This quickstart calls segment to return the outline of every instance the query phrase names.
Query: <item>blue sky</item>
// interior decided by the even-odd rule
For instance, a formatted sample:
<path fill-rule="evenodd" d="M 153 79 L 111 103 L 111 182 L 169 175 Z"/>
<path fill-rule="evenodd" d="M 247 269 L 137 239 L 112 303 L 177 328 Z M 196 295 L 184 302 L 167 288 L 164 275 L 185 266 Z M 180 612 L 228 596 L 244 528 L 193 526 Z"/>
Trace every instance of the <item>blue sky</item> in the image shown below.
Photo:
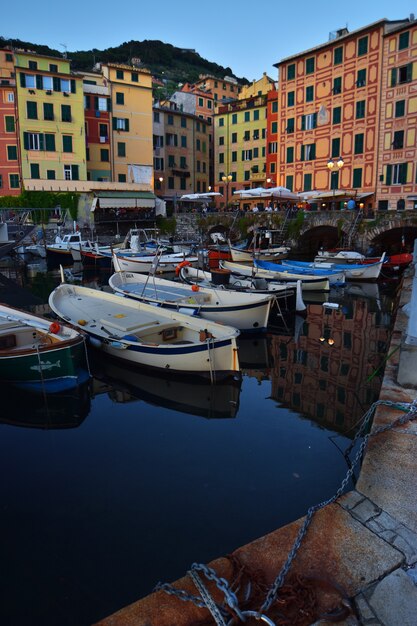
<path fill-rule="evenodd" d="M 270 0 L 236 0 L 232 2 L 209 0 L 205 3 L 187 0 L 168 0 L 125 2 L 120 5 L 107 0 L 97 3 L 74 0 L 65 7 L 51 4 L 49 0 L 38 0 L 36 7 L 28 0 L 19 0 L 17 10 L 3 11 L 0 26 L 0 35 L 48 45 L 59 50 L 74 50 L 103 49 L 131 40 L 158 39 L 176 46 L 195 49 L 202 57 L 230 68 L 238 76 L 257 80 L 265 70 L 274 80 L 278 76 L 273 64 L 285 57 L 326 42 L 330 32 L 346 26 L 351 31 L 384 18 L 393 20 L 407 18 L 413 11 L 417 16 L 417 7 L 409 1 L 399 0 L 395 2 L 385 0 L 375 3 L 362 0 L 336 1 L 319 4 L 304 0 L 282 3 Z"/>

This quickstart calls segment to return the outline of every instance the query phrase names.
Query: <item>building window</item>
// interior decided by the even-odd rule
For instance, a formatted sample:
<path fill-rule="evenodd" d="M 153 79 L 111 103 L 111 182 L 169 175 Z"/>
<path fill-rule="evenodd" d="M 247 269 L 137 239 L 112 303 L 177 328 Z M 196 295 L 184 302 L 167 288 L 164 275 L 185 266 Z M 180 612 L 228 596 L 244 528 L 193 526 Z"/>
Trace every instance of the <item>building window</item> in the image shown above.
<path fill-rule="evenodd" d="M 405 100 L 400 100 L 395 103 L 395 117 L 403 117 L 405 114 Z"/>
<path fill-rule="evenodd" d="M 237 133 L 235 132 L 236 133 L 232 133 L 231 138 L 231 143 L 237 143 Z"/>
<path fill-rule="evenodd" d="M 160 116 L 159 112 L 154 111 L 153 114 L 153 120 L 155 123 L 159 123 L 160 121 Z"/>
<path fill-rule="evenodd" d="M 259 119 L 259 109 L 257 109 L 253 111 L 253 119 L 254 121 L 258 121 Z"/>
<path fill-rule="evenodd" d="M 276 122 L 272 122 L 271 127 L 271 132 L 272 134 L 276 134 L 278 130 L 278 123 Z"/>
<path fill-rule="evenodd" d="M 14 116 L 5 116 L 5 132 L 8 133 L 14 133 L 15 131 L 15 120 Z"/>
<path fill-rule="evenodd" d="M 304 175 L 304 191 L 311 191 L 312 189 L 312 175 L 311 173 L 307 173 L 305 174 Z"/>
<path fill-rule="evenodd" d="M 232 151 L 231 156 L 232 163 L 233 162 L 237 162 L 237 151 Z"/>
<path fill-rule="evenodd" d="M 342 63 L 343 61 L 343 47 L 341 46 L 334 49 L 333 57 L 333 61 L 334 65 L 337 65 Z"/>
<path fill-rule="evenodd" d="M 311 58 L 306 59 L 305 64 L 305 72 L 306 74 L 310 74 L 314 73 L 315 67 L 315 58 L 313 57 L 309 57 Z"/>
<path fill-rule="evenodd" d="M 180 180 L 180 189 L 182 190 L 186 190 L 186 179 L 185 177 L 181 177 Z"/>
<path fill-rule="evenodd" d="M 117 156 L 120 157 L 126 157 L 126 144 L 123 142 L 117 142 Z"/>
<path fill-rule="evenodd" d="M 14 94 L 13 92 L 7 92 L 7 102 L 9 103 L 13 103 L 15 101 Z"/>
<path fill-rule="evenodd" d="M 364 150 L 364 133 L 360 133 L 355 135 L 354 140 L 354 153 L 355 155 L 359 154 L 363 154 Z"/>
<path fill-rule="evenodd" d="M 67 180 L 79 180 L 79 166 L 77 165 L 64 165 L 64 179 Z"/>
<path fill-rule="evenodd" d="M 340 94 L 342 90 L 342 78 L 340 77 L 336 77 L 333 81 L 333 94 Z"/>
<path fill-rule="evenodd" d="M 50 180 L 55 180 L 56 178 L 56 174 L 55 170 L 50 170 L 49 168 L 46 173 L 47 175 L 47 179 Z"/>
<path fill-rule="evenodd" d="M 219 146 L 223 146 L 225 142 L 224 141 L 224 136 L 220 136 L 219 139 Z"/>
<path fill-rule="evenodd" d="M 53 63 L 49 64 L 49 71 L 53 73 L 57 73 L 58 71 L 58 65 L 56 64 L 51 64 Z"/>
<path fill-rule="evenodd" d="M 19 175 L 17 174 L 10 174 L 9 177 L 9 185 L 11 189 L 19 188 L 20 186 Z"/>
<path fill-rule="evenodd" d="M 294 133 L 295 123 L 294 118 L 288 118 L 287 122 L 286 131 L 288 134 L 293 133 Z"/>
<path fill-rule="evenodd" d="M 30 119 L 38 119 L 37 108 L 37 103 L 32 101 L 27 101 L 27 118 Z"/>
<path fill-rule="evenodd" d="M 406 32 L 400 33 L 398 43 L 398 50 L 402 50 L 408 48 L 409 46 L 409 36 L 410 32 L 408 31 L 404 31 Z"/>
<path fill-rule="evenodd" d="M 103 162 L 109 162 L 109 150 L 107 149 L 100 149 L 100 160 Z"/>
<path fill-rule="evenodd" d="M 278 101 L 273 101 L 272 103 L 271 112 L 273 113 L 277 113 L 278 111 Z"/>
<path fill-rule="evenodd" d="M 333 138 L 332 140 L 331 157 L 334 158 L 338 158 L 340 155 L 340 138 Z"/>
<path fill-rule="evenodd" d="M 238 117 L 236 113 L 234 113 L 233 115 L 232 113 L 231 123 L 233 124 L 237 124 L 238 120 Z"/>
<path fill-rule="evenodd" d="M 63 122 L 70 122 L 72 121 L 71 112 L 71 106 L 69 105 L 61 105 L 61 118 Z"/>
<path fill-rule="evenodd" d="M 34 179 L 40 179 L 40 168 L 39 164 L 30 164 L 30 170 L 31 178 Z"/>
<path fill-rule="evenodd" d="M 168 167 L 175 167 L 175 159 L 174 155 L 170 154 L 169 156 L 168 154 Z"/>
<path fill-rule="evenodd" d="M 181 117 L 181 127 L 183 128 L 187 128 L 187 119 L 185 117 Z M 199 123 L 197 123 L 197 126 L 199 126 Z M 198 128 L 197 129 L 198 131 Z"/>
<path fill-rule="evenodd" d="M 33 70 L 37 70 L 38 68 L 38 63 L 35 61 L 28 60 L 28 68 Z"/>
<path fill-rule="evenodd" d="M 186 148 L 187 146 L 187 137 L 186 135 L 182 135 L 181 138 L 181 147 Z"/>
<path fill-rule="evenodd" d="M 368 36 L 364 36 L 364 37 L 359 38 L 358 43 L 358 53 L 357 51 L 358 56 L 361 56 L 368 53 Z"/>
<path fill-rule="evenodd" d="M 154 169 L 158 171 L 163 171 L 164 169 L 164 159 L 159 157 L 155 157 L 154 160 Z M 117 155 L 120 156 L 126 156 L 124 155 Z M 117 144 L 120 145 L 125 145 L 123 144 Z"/>
<path fill-rule="evenodd" d="M 360 188 L 362 185 L 362 168 L 354 168 L 353 171 L 353 178 L 352 187 L 355 188 Z"/>
<path fill-rule="evenodd" d="M 224 153 L 219 153 L 219 164 L 224 164 Z"/>
<path fill-rule="evenodd" d="M 116 104 L 120 105 L 124 105 L 125 104 L 124 99 L 124 93 L 122 92 L 116 92 Z"/>
<path fill-rule="evenodd" d="M 43 106 L 44 120 L 51 121 L 55 120 L 54 119 L 54 115 L 53 104 L 51 103 L 43 103 Z"/>
<path fill-rule="evenodd" d="M 138 73 L 136 72 L 131 72 L 131 80 L 132 82 L 136 82 L 137 84 L 138 80 Z"/>
<path fill-rule="evenodd" d="M 315 144 L 309 144 L 305 145 L 301 145 L 301 154 L 300 159 L 301 161 L 305 161 L 314 160 L 315 158 L 315 151 L 316 149 Z"/>
<path fill-rule="evenodd" d="M 224 118 L 219 118 L 219 127 L 223 127 L 224 125 Z"/>
<path fill-rule="evenodd" d="M 314 99 L 314 86 L 307 86 L 306 89 L 306 102 L 312 102 Z"/>
<path fill-rule="evenodd" d="M 289 146 L 286 150 L 286 162 L 289 163 L 293 163 L 294 161 L 294 148 L 293 146 Z"/>
<path fill-rule="evenodd" d="M 7 146 L 7 160 L 10 161 L 16 161 L 17 159 L 17 146 L 13 145 L 14 146 Z"/>
<path fill-rule="evenodd" d="M 126 183 L 126 174 L 119 173 L 118 176 L 118 182 L 125 183 Z"/>
<path fill-rule="evenodd" d="M 244 132 L 243 139 L 245 141 L 249 141 L 250 139 L 250 131 L 248 130 Z"/>
<path fill-rule="evenodd" d="M 291 192 L 293 189 L 293 177 L 292 175 L 288 175 L 287 177 L 286 175 L 286 188 L 290 190 Z"/>
<path fill-rule="evenodd" d="M 295 79 L 295 73 L 296 67 L 295 63 L 294 63 L 287 66 L 287 80 L 291 80 Z"/>
<path fill-rule="evenodd" d="M 250 120 L 250 111 L 245 111 L 244 114 L 244 120 L 245 122 L 249 122 Z"/>
<path fill-rule="evenodd" d="M 248 161 L 252 160 L 252 150 L 242 150 L 242 161 Z"/>
<path fill-rule="evenodd" d="M 5 61 L 8 62 L 13 62 L 13 55 L 9 53 L 5 53 Z"/>
<path fill-rule="evenodd" d="M 365 114 L 366 102 L 367 101 L 364 100 L 356 102 L 356 119 L 361 119 L 365 118 Z"/>
<path fill-rule="evenodd" d="M 128 132 L 129 130 L 129 121 L 128 119 L 120 118 L 113 117 L 113 130 L 118 130 Z"/>
<path fill-rule="evenodd" d="M 275 162 L 271 162 L 270 165 L 270 172 L 271 174 L 275 174 L 276 170 L 276 164 Z"/>
<path fill-rule="evenodd" d="M 277 153 L 277 142 L 270 142 L 268 145 L 268 150 L 269 154 L 273 154 Z"/>
<path fill-rule="evenodd" d="M 337 107 L 333 108 L 333 117 L 332 122 L 334 125 L 342 123 L 341 122 L 341 107 Z"/>
<path fill-rule="evenodd" d="M 109 100 L 105 98 L 104 98 L 99 97 L 95 98 L 95 109 L 99 111 L 104 111 L 102 112 L 108 111 L 109 107 Z"/>
<path fill-rule="evenodd" d="M 69 153 L 73 153 L 72 136 L 68 135 L 64 135 L 63 134 L 62 139 L 63 152 Z"/>
<path fill-rule="evenodd" d="M 338 189 L 339 185 L 339 171 L 333 171 L 331 172 L 330 183 L 330 188 L 333 190 Z"/>
<path fill-rule="evenodd" d="M 124 72 L 121 70 L 116 70 L 116 78 L 120 80 L 124 80 Z"/>
<path fill-rule="evenodd" d="M 359 69 L 357 73 L 357 79 L 356 83 L 357 87 L 362 87 L 366 85 L 366 69 Z"/>
<path fill-rule="evenodd" d="M 395 149 L 402 149 L 404 146 L 404 130 L 394 131 L 394 136 L 392 144 L 392 148 Z"/>
<path fill-rule="evenodd" d="M 317 124 L 317 113 L 311 113 L 313 114 L 303 115 L 302 117 L 302 121 L 301 130 L 310 130 L 316 128 Z"/>
<path fill-rule="evenodd" d="M 290 107 L 294 106 L 295 100 L 295 93 L 294 91 L 290 91 L 287 95 L 287 106 Z"/>
<path fill-rule="evenodd" d="M 409 64 L 402 66 L 398 68 L 393 68 L 391 71 L 391 86 L 395 86 L 397 84 L 403 84 L 409 82 L 411 82 L 412 78 L 412 70 L 413 64 L 409 62 Z"/>

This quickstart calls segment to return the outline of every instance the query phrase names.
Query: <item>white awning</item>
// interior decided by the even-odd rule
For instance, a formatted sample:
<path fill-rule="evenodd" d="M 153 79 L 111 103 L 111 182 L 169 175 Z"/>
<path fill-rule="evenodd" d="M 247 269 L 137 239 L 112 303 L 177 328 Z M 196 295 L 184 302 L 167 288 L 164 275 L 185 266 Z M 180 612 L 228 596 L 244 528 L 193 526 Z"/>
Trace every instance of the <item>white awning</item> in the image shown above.
<path fill-rule="evenodd" d="M 143 208 L 155 208 L 155 199 L 143 198 L 94 198 L 91 207 L 91 211 L 95 211 L 98 202 L 101 209 L 112 209 L 110 208 L 118 209 L 122 208 L 126 209 Z"/>

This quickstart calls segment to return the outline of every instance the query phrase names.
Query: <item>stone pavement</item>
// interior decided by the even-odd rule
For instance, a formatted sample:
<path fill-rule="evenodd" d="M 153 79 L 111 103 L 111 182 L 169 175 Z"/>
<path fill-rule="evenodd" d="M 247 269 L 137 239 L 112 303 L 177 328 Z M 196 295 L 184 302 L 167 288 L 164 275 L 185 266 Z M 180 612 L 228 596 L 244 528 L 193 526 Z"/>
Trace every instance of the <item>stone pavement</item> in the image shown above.
<path fill-rule="evenodd" d="M 290 569 L 289 576 L 300 575 L 317 583 L 315 587 L 321 614 L 328 615 L 314 624 L 332 624 L 376 626 L 417 626 L 417 419 L 370 438 L 355 489 L 316 513 Z M 238 549 L 231 556 L 218 559 L 209 564 L 217 573 L 230 581 L 236 577 L 236 563 L 263 590 L 271 585 L 287 558 L 304 519 L 300 519 Z M 140 600 L 99 622 L 99 626 L 199 626 L 215 624 L 209 611 L 159 591 Z M 403 350 L 408 320 L 403 308 L 411 299 L 412 274 L 404 278 L 400 304 L 388 354 L 392 354 L 387 363 L 380 396 L 381 400 L 411 403 L 416 398 L 417 380 L 417 347 Z M 372 431 L 393 421 L 405 413 L 395 408 L 382 405 L 376 409 Z M 342 595 L 351 609 L 345 618 L 341 612 L 332 622 L 332 611 L 339 603 Z M 194 595 L 196 590 L 190 578 L 185 577 L 172 584 Z M 398 384 L 398 373 L 404 365 L 400 358 L 406 353 L 407 387 Z M 223 601 L 222 595 L 212 582 L 207 587 L 216 601 Z M 413 372 L 408 371 L 415 358 L 416 365 Z"/>

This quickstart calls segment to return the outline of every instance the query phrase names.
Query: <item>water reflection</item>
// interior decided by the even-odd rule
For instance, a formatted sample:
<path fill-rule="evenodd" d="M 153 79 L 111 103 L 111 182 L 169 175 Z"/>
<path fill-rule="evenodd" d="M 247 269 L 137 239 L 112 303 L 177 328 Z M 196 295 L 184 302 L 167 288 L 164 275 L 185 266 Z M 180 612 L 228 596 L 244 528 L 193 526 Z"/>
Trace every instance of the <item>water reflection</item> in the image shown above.
<path fill-rule="evenodd" d="M 94 378 L 92 390 L 93 396 L 105 393 L 113 402 L 120 403 L 134 402 L 138 400 L 169 409 L 210 419 L 217 418 L 233 418 L 238 415 L 241 380 L 228 379 L 212 385 L 207 380 L 189 382 L 186 378 L 163 377 L 134 368 L 130 368 L 123 363 L 108 358 L 100 360 L 95 354 L 90 361 L 92 372 Z"/>
<path fill-rule="evenodd" d="M 66 392 L 50 394 L 42 394 L 26 392 L 8 385 L 0 384 L 0 394 L 2 398 L 7 398 L 12 392 L 13 396 L 13 404 L 6 411 L 5 407 L 1 412 L 0 423 L 19 427 L 45 429 L 44 430 L 78 428 L 89 414 L 91 406 L 91 394 L 90 383 L 86 382 L 70 392 Z"/>

